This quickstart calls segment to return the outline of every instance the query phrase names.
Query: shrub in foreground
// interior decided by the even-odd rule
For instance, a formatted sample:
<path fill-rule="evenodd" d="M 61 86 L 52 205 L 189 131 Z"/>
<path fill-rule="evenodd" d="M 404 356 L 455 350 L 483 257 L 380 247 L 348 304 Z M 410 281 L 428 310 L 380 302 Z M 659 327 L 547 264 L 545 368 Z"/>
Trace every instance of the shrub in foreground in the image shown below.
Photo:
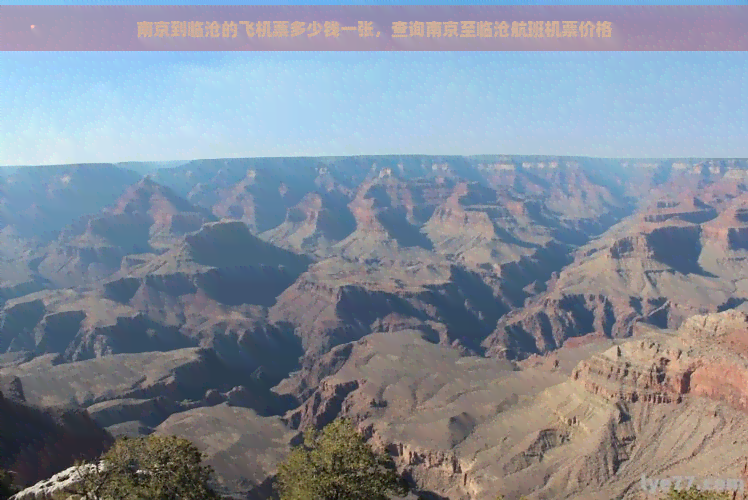
<path fill-rule="evenodd" d="M 388 500 L 391 494 L 402 495 L 407 493 L 407 487 L 395 470 L 394 464 L 389 456 L 375 453 L 348 420 L 338 419 L 327 426 L 320 432 L 313 430 L 305 434 L 303 444 L 293 449 L 287 459 L 279 465 L 276 484 L 281 500 Z"/>
<path fill-rule="evenodd" d="M 103 457 L 100 464 L 80 463 L 77 470 L 82 480 L 70 488 L 70 492 L 94 500 L 209 500 L 218 499 L 219 495 L 209 486 L 213 470 L 202 462 L 202 454 L 193 443 L 185 439 L 172 436 L 151 436 L 145 437 L 119 439 Z"/>

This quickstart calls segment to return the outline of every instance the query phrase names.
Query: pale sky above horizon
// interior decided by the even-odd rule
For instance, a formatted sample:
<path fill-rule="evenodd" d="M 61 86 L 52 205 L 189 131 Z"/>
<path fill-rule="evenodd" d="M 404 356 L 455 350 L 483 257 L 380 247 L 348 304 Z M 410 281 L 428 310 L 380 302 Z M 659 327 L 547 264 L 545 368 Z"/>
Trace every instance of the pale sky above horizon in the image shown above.
<path fill-rule="evenodd" d="M 5 106 L 0 118 L 0 166 L 103 162 L 186 160 L 200 158 L 401 154 L 537 154 L 618 157 L 748 157 L 748 59 L 748 54 L 736 52 L 478 52 L 280 52 L 246 53 L 142 52 L 0 53 L 0 101 Z"/>

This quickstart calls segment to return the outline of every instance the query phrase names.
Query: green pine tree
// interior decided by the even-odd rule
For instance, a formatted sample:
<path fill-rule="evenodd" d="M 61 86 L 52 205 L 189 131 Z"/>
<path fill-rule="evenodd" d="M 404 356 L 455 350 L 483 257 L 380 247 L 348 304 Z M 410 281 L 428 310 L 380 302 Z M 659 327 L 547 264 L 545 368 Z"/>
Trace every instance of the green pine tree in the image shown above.
<path fill-rule="evenodd" d="M 671 489 L 665 498 L 665 500 L 731 500 L 733 495 L 723 492 L 717 492 L 701 491 L 693 487 L 688 490 L 679 490 Z"/>
<path fill-rule="evenodd" d="M 185 439 L 172 436 L 160 436 L 153 435 L 146 437 L 118 439 L 102 459 L 105 466 L 92 468 L 92 464 L 81 463 L 78 470 L 83 480 L 70 489 L 71 492 L 94 500 L 116 499 L 121 500 L 207 500 L 219 499 L 219 495 L 212 489 L 210 482 L 213 471 L 210 467 L 202 464 L 202 454 L 193 443 Z"/>
<path fill-rule="evenodd" d="M 338 419 L 319 432 L 313 430 L 305 434 L 304 444 L 293 449 L 287 459 L 280 465 L 276 481 L 281 500 L 387 500 L 390 494 L 407 494 L 407 487 L 399 477 L 389 456 L 375 453 L 350 423 L 344 419 Z"/>

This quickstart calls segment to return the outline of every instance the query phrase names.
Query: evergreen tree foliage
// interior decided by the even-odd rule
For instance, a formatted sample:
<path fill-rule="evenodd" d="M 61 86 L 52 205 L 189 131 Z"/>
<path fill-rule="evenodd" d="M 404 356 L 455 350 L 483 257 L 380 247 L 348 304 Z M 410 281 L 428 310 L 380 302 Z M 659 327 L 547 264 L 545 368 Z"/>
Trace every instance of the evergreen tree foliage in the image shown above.
<path fill-rule="evenodd" d="M 213 469 L 202 463 L 202 454 L 193 443 L 185 439 L 172 436 L 160 436 L 153 435 L 146 437 L 118 439 L 110 450 L 103 455 L 101 464 L 80 463 L 78 467 L 82 480 L 71 489 L 75 493 L 93 500 L 211 500 L 220 498 L 210 485 Z"/>
<path fill-rule="evenodd" d="M 348 420 L 338 419 L 327 426 L 320 432 L 313 430 L 305 434 L 303 444 L 293 449 L 288 457 L 279 467 L 276 484 L 282 500 L 388 500 L 391 494 L 407 494 L 407 487 L 399 477 L 389 456 L 375 453 Z"/>

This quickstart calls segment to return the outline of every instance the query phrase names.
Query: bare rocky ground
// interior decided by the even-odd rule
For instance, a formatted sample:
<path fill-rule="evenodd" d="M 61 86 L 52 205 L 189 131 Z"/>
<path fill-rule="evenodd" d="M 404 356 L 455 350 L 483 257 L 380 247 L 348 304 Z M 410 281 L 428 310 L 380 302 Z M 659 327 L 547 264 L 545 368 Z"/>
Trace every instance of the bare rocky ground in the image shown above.
<path fill-rule="evenodd" d="M 462 356 L 452 350 L 426 342 L 418 333 L 373 334 L 356 343 L 347 359 L 335 373 L 324 378 L 304 406 L 285 415 L 291 426 L 321 425 L 340 414 L 353 418 L 378 446 L 391 452 L 400 466 L 424 488 L 454 499 L 494 498 L 499 492 L 512 499 L 524 495 L 531 499 L 574 498 L 640 498 L 640 476 L 697 475 L 744 478 L 748 432 L 745 414 L 747 357 L 737 347 L 748 340 L 748 318 L 743 312 L 729 312 L 693 317 L 677 332 L 642 327 L 634 339 L 600 341 L 558 351 L 552 359 L 516 370 L 509 362 Z"/>
<path fill-rule="evenodd" d="M 438 498 L 473 500 L 495 497 L 541 499 L 641 498 L 640 474 L 743 477 L 748 457 L 748 323 L 744 313 L 748 224 L 748 165 L 744 160 L 630 161 L 540 157 L 383 157 L 202 160 L 160 170 L 138 165 L 138 173 L 114 165 L 43 167 L 12 170 L 2 175 L 0 246 L 0 374 L 6 410 L 36 412 L 55 423 L 26 426 L 35 447 L 7 439 L 8 419 L 2 420 L 2 467 L 25 468 L 27 483 L 45 478 L 69 465 L 80 450 L 63 448 L 43 467 L 35 465 L 59 439 L 78 443 L 80 433 L 96 437 L 86 450 L 94 455 L 116 436 L 167 432 L 190 438 L 204 450 L 228 489 L 249 498 L 265 498 L 276 466 L 306 427 L 324 425 L 340 415 L 352 418 L 375 446 L 390 453 L 419 490 Z M 54 415 L 78 415 L 77 424 Z M 106 180 L 106 191 L 91 187 Z"/>

